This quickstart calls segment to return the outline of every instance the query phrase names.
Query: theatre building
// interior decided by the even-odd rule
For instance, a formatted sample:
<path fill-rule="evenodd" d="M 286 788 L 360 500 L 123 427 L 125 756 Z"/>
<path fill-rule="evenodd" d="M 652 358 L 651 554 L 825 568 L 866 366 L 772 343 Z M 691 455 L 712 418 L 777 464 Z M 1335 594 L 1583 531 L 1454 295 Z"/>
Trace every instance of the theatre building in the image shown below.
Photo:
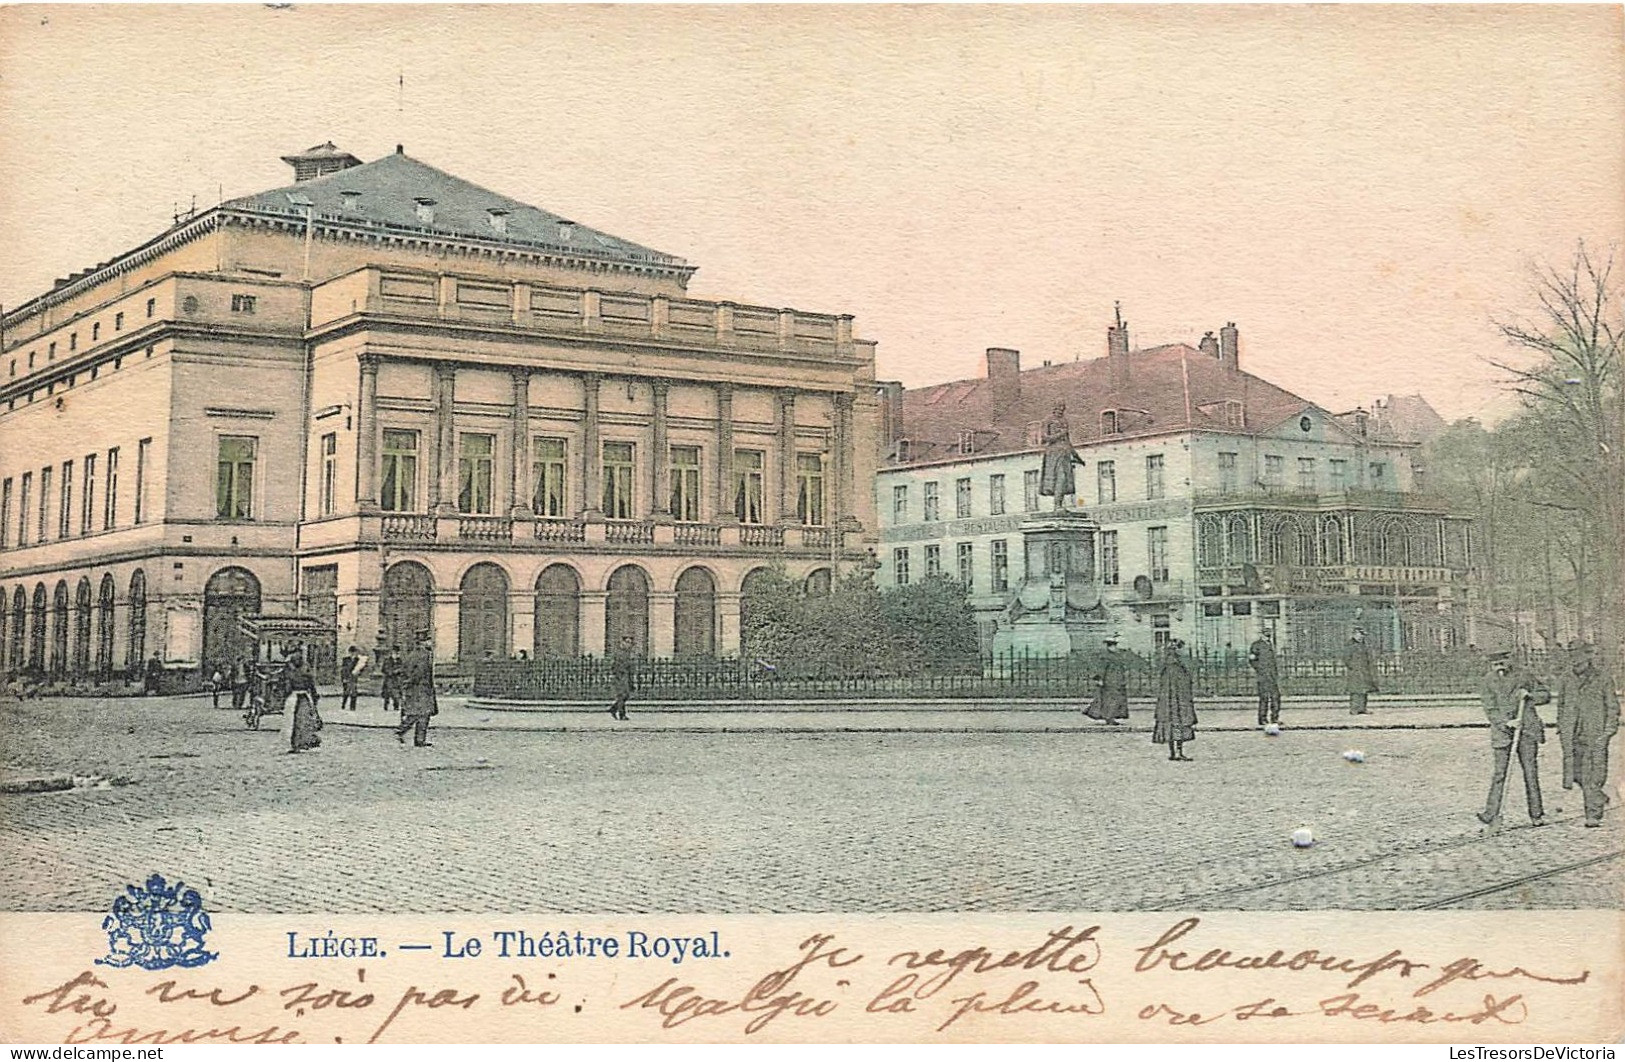
<path fill-rule="evenodd" d="M 626 635 L 651 656 L 710 656 L 737 652 L 741 592 L 755 571 L 779 565 L 814 589 L 870 553 L 878 424 L 873 343 L 854 338 L 851 317 L 688 298 L 693 265 L 467 183 L 399 151 L 366 164 L 328 144 L 288 158 L 294 183 L 186 216 L 156 239 L 75 276 L 6 314 L 0 378 L 0 670 L 88 676 L 130 669 L 156 653 L 170 669 L 210 668 L 240 652 L 240 615 L 301 612 L 324 619 L 338 632 L 324 659 L 346 644 L 401 643 L 427 628 L 441 662 L 599 654 Z"/>

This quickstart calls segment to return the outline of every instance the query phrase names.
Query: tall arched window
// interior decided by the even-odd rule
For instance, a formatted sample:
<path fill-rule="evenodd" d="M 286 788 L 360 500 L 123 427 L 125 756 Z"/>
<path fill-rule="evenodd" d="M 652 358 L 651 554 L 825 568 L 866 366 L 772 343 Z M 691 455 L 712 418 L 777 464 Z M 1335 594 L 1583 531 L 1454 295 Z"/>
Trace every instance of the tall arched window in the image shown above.
<path fill-rule="evenodd" d="M 804 583 L 805 592 L 810 596 L 826 596 L 832 592 L 832 574 L 830 568 L 817 568 L 808 574 Z"/>
<path fill-rule="evenodd" d="M 125 658 L 125 667 L 133 671 L 139 669 L 146 656 L 146 611 L 147 603 L 145 573 L 138 568 L 131 576 L 128 597 L 129 614 L 128 621 L 129 627 Z"/>
<path fill-rule="evenodd" d="M 38 672 L 44 672 L 46 665 L 46 650 L 48 619 L 48 595 L 44 583 L 38 583 L 32 596 L 29 653 L 29 669 Z"/>
<path fill-rule="evenodd" d="M 65 673 L 69 664 L 69 628 L 70 624 L 69 589 L 65 580 L 58 580 L 53 597 L 51 615 L 51 637 L 50 670 L 56 674 Z"/>
<path fill-rule="evenodd" d="M 1224 530 L 1221 518 L 1213 514 L 1203 514 L 1198 521 L 1198 539 L 1199 567 L 1216 568 L 1224 565 Z"/>
<path fill-rule="evenodd" d="M 115 628 L 116 594 L 116 582 L 110 573 L 104 575 L 100 585 L 97 619 L 98 628 L 97 635 L 96 672 L 101 675 L 106 675 L 112 671 Z"/>
<path fill-rule="evenodd" d="M 609 579 L 606 601 L 605 640 L 605 653 L 613 653 L 619 648 L 622 638 L 631 637 L 634 653 L 642 657 L 648 654 L 649 579 L 642 569 L 634 565 L 626 565 L 616 570 Z"/>
<path fill-rule="evenodd" d="M 1303 567 L 1314 567 L 1316 563 L 1314 532 L 1311 523 L 1312 517 L 1294 519 L 1291 531 L 1289 562 L 1294 566 Z"/>
<path fill-rule="evenodd" d="M 1373 543 L 1375 551 L 1374 563 L 1380 566 L 1402 566 L 1408 563 L 1406 533 L 1404 525 L 1398 520 L 1388 519 L 1375 526 Z"/>
<path fill-rule="evenodd" d="M 573 568 L 563 564 L 554 564 L 543 570 L 537 578 L 535 586 L 534 655 L 537 659 L 560 658 L 568 659 L 580 656 L 580 580 Z"/>
<path fill-rule="evenodd" d="M 28 597 L 22 586 L 17 586 L 12 594 L 12 627 L 10 635 L 10 647 L 7 655 L 8 665 L 13 672 L 25 670 L 27 663 Z"/>
<path fill-rule="evenodd" d="M 692 567 L 683 572 L 676 584 L 674 654 L 679 657 L 710 657 L 716 653 L 716 583 L 709 571 L 700 567 Z"/>
<path fill-rule="evenodd" d="M 1250 518 L 1247 514 L 1237 513 L 1229 517 L 1227 528 L 1227 563 L 1231 565 L 1240 565 L 1254 560 Z"/>
<path fill-rule="evenodd" d="M 205 586 L 203 623 L 204 633 L 202 662 L 205 675 L 216 668 L 226 671 L 236 659 L 253 657 L 254 646 L 241 629 L 241 617 L 260 613 L 261 607 L 261 588 L 258 579 L 248 570 L 238 567 L 228 567 L 215 572 Z"/>
<path fill-rule="evenodd" d="M 1290 526 L 1286 517 L 1275 515 L 1266 518 L 1261 530 L 1259 555 L 1260 563 L 1267 565 L 1280 565 L 1285 563 L 1289 548 L 1288 541 Z"/>
<path fill-rule="evenodd" d="M 90 579 L 85 575 L 76 586 L 73 619 L 72 671 L 82 676 L 90 671 L 92 622 L 92 589 Z"/>
<path fill-rule="evenodd" d="M 380 611 L 380 637 L 387 647 L 403 652 L 415 647 L 418 631 L 428 631 L 432 640 L 434 632 L 433 614 L 434 600 L 434 585 L 432 575 L 424 565 L 411 561 L 401 561 L 388 567 L 383 578 Z"/>
<path fill-rule="evenodd" d="M 504 570 L 492 562 L 475 564 L 464 576 L 460 588 L 459 615 L 459 657 L 465 664 L 488 659 L 506 659 L 508 655 L 508 600 L 509 580 Z"/>

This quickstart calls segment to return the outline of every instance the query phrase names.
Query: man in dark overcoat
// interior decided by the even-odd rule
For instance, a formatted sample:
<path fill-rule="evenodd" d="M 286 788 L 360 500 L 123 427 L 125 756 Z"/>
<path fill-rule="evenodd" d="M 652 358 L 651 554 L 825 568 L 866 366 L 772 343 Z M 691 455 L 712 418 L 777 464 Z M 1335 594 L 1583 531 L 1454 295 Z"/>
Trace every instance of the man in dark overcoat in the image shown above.
<path fill-rule="evenodd" d="M 1560 697 L 1556 712 L 1556 723 L 1562 755 L 1562 786 L 1566 791 L 1580 785 L 1578 759 L 1576 752 L 1575 725 L 1577 721 L 1573 705 Z M 1573 665 L 1579 654 L 1581 643 L 1572 639 L 1566 646 L 1558 675 L 1560 685 L 1571 674 Z"/>
<path fill-rule="evenodd" d="M 434 668 L 430 631 L 424 630 L 417 633 L 417 644 L 404 658 L 398 696 L 401 712 L 401 724 L 396 730 L 397 739 L 403 743 L 408 730 L 414 731 L 414 747 L 430 747 L 427 737 L 430 719 L 438 713 L 434 681 Z"/>
<path fill-rule="evenodd" d="M 385 711 L 399 711 L 402 670 L 403 665 L 402 656 L 398 646 L 385 646 L 381 641 L 375 654 L 380 680 L 381 707 Z"/>
<path fill-rule="evenodd" d="M 1097 673 L 1093 676 L 1097 694 L 1084 712 L 1087 717 L 1102 721 L 1109 725 L 1117 725 L 1128 716 L 1128 654 L 1118 648 L 1118 640 L 1114 638 L 1104 639 L 1105 651 Z"/>
<path fill-rule="evenodd" d="M 1562 677 L 1558 688 L 1559 711 L 1572 713 L 1574 751 L 1584 803 L 1585 827 L 1598 827 L 1608 800 L 1606 790 L 1609 745 L 1620 726 L 1620 705 L 1610 677 L 1597 659 L 1594 646 L 1582 643 L 1571 655 L 1570 672 Z"/>
<path fill-rule="evenodd" d="M 1266 628 L 1249 648 L 1248 660 L 1256 676 L 1258 703 L 1258 724 L 1262 726 L 1280 721 L 1281 695 L 1278 679 L 1278 666 L 1272 631 Z"/>
<path fill-rule="evenodd" d="M 1538 750 L 1544 739 L 1544 725 L 1536 706 L 1550 701 L 1549 691 L 1526 672 L 1511 666 L 1509 652 L 1491 652 L 1489 666 L 1481 684 L 1481 702 L 1489 723 L 1492 754 L 1492 777 L 1485 808 L 1477 817 L 1486 825 L 1492 826 L 1499 822 L 1512 753 L 1516 751 L 1525 786 L 1526 802 L 1532 825 L 1543 826 L 1545 822 L 1538 767 Z"/>
<path fill-rule="evenodd" d="M 609 709 L 613 719 L 627 720 L 626 704 L 634 690 L 635 676 L 634 639 L 629 636 L 623 636 L 611 659 L 611 676 L 615 699 Z"/>
<path fill-rule="evenodd" d="M 1160 663 L 1152 740 L 1154 744 L 1167 744 L 1170 761 L 1189 761 L 1193 758 L 1184 755 L 1184 742 L 1194 740 L 1197 718 L 1194 707 L 1194 677 L 1191 663 L 1183 650 L 1183 643 L 1175 638 L 1165 646 Z"/>
<path fill-rule="evenodd" d="M 1378 690 L 1374 663 L 1362 629 L 1355 628 L 1343 655 L 1345 671 L 1345 687 L 1348 694 L 1351 714 L 1368 714 L 1367 697 Z"/>

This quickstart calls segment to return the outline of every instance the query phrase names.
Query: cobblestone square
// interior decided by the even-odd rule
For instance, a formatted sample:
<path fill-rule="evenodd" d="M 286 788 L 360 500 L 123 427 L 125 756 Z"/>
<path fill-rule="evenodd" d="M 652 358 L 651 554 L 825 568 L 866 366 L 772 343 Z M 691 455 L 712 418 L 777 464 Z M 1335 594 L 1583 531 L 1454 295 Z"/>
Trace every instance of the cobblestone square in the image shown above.
<path fill-rule="evenodd" d="M 663 732 L 657 716 L 634 717 L 635 728 L 550 732 L 438 728 L 428 749 L 402 748 L 387 730 L 351 725 L 326 701 L 322 748 L 295 757 L 276 731 L 248 732 L 237 715 L 194 698 L 37 701 L 3 706 L 5 777 L 78 775 L 81 784 L 60 792 L 0 794 L 0 903 L 6 910 L 102 910 L 122 886 L 156 871 L 203 888 L 214 909 L 250 912 L 806 912 L 1619 907 L 1621 820 L 1610 812 L 1602 829 L 1581 829 L 1579 793 L 1560 789 L 1555 734 L 1541 754 L 1550 826 L 1527 829 L 1519 786 L 1509 786 L 1504 829 L 1489 833 L 1475 820 L 1489 777 L 1489 749 L 1481 729 L 1291 730 L 1274 739 L 1249 730 L 1199 732 L 1190 763 L 1170 763 L 1142 729 L 1066 732 Z M 1318 843 L 1295 850 L 1289 834 L 1309 825 Z M 1341 756 L 1352 745 L 1366 754 L 1362 764 Z"/>

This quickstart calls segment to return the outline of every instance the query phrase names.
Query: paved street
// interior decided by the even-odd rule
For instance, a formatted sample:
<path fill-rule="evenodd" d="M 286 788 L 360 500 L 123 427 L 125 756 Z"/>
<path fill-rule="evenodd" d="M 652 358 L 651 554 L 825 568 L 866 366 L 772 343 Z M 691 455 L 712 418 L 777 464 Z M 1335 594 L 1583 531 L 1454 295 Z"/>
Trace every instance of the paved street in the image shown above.
<path fill-rule="evenodd" d="M 0 706 L 5 779 L 68 774 L 122 783 L 50 793 L 0 795 L 0 906 L 13 911 L 102 909 L 122 885 L 157 871 L 202 887 L 217 911 L 935 911 L 1205 909 L 1590 907 L 1619 905 L 1623 843 L 1618 813 L 1597 830 L 1580 829 L 1578 793 L 1560 790 L 1555 735 L 1542 756 L 1552 826 L 1523 829 L 1521 786 L 1509 785 L 1506 830 L 1489 836 L 1475 820 L 1488 777 L 1485 733 L 1437 721 L 1409 729 L 1291 730 L 1275 739 L 1241 728 L 1246 718 L 1229 712 L 1189 748 L 1196 762 L 1171 764 L 1142 730 L 873 732 L 663 729 L 659 713 L 633 717 L 636 728 L 438 729 L 432 749 L 404 749 L 384 730 L 347 724 L 328 700 L 322 749 L 293 757 L 276 731 L 247 732 L 236 715 L 195 699 L 44 700 Z M 1302 824 L 1316 831 L 1316 847 L 1294 850 L 1288 834 Z M 1353 746 L 1365 752 L 1364 764 L 1341 758 Z"/>

